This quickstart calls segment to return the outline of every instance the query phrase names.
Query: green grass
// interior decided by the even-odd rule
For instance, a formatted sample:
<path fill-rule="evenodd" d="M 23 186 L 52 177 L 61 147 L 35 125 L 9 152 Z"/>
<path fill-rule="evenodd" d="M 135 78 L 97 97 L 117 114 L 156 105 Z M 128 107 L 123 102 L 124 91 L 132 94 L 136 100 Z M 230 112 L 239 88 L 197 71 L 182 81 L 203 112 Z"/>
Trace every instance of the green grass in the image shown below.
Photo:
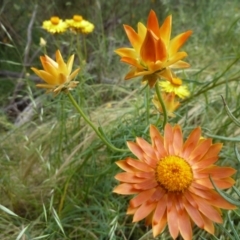
<path fill-rule="evenodd" d="M 240 130 L 225 113 L 221 94 L 236 118 L 240 118 L 239 103 L 239 43 L 240 33 L 239 28 L 240 14 L 238 0 L 228 1 L 189 1 L 185 0 L 157 1 L 144 0 L 141 4 L 130 0 L 128 4 L 118 1 L 76 1 L 54 1 L 49 5 L 38 0 L 38 10 L 32 31 L 32 40 L 28 64 L 23 68 L 24 51 L 27 40 L 26 29 L 34 8 L 34 3 L 28 4 L 22 1 L 12 7 L 12 0 L 4 0 L 1 22 L 7 30 L 0 33 L 1 41 L 6 38 L 9 46 L 5 43 L 0 45 L 1 56 L 0 69 L 9 71 L 33 74 L 28 67 L 33 66 L 40 67 L 39 57 L 44 52 L 39 46 L 39 37 L 45 37 L 48 42 L 46 50 L 51 57 L 57 49 L 52 37 L 40 28 L 42 21 L 55 14 L 67 19 L 77 12 L 95 24 L 95 31 L 86 37 L 88 54 L 88 61 L 78 78 L 81 84 L 71 93 L 95 125 L 101 126 L 108 139 L 118 148 L 125 149 L 127 140 L 133 141 L 139 135 L 149 140 L 148 128 L 150 123 L 154 124 L 157 120 L 157 115 L 152 113 L 154 108 L 151 101 L 154 91 L 150 91 L 150 97 L 146 98 L 143 86 L 139 87 L 139 80 L 123 81 L 128 68 L 119 61 L 119 57 L 113 53 L 114 49 L 129 45 L 121 24 L 127 24 L 136 28 L 138 20 L 145 23 L 150 9 L 155 10 L 161 21 L 169 14 L 173 15 L 173 36 L 190 29 L 194 32 L 183 48 L 188 54 L 187 61 L 191 63 L 191 68 L 178 73 L 189 87 L 191 94 L 190 98 L 183 101 L 174 119 L 170 119 L 170 124 L 179 123 L 184 130 L 185 136 L 196 126 L 203 128 L 203 137 L 214 135 L 213 141 L 225 143 L 220 155 L 219 165 L 226 165 L 239 169 L 239 162 L 236 157 L 234 146 L 238 147 L 238 142 L 233 142 L 230 138 L 238 138 Z M 17 239 L 45 239 L 49 240 L 62 239 L 108 239 L 149 240 L 154 238 L 142 221 L 138 223 L 132 223 L 132 216 L 127 216 L 126 211 L 130 197 L 125 197 L 111 192 L 118 183 L 114 177 L 120 170 L 114 162 L 129 156 L 129 152 L 115 152 L 105 146 L 74 109 L 66 95 L 62 94 L 54 98 L 35 88 L 35 84 L 25 77 L 23 79 L 25 86 L 19 94 L 19 98 L 28 97 L 32 107 L 32 118 L 18 127 L 4 110 L 12 96 L 16 83 L 10 78 L 1 78 L 0 102 L 2 109 L 0 119 L 0 239 L 8 240 Z M 237 239 L 236 234 L 240 235 L 239 210 L 228 212 L 224 211 L 224 225 L 216 225 L 215 237 L 194 227 L 194 239 Z M 70 54 L 75 53 L 77 49 L 75 43 L 68 47 L 69 41 L 76 41 L 67 34 L 57 40 L 66 61 Z M 170 239 L 167 228 L 157 239 Z M 15 13 L 22 17 L 15 24 L 10 17 Z M 145 107 L 148 102 L 151 109 L 148 117 Z M 236 186 L 239 190 L 238 171 L 235 176 Z M 233 191 L 227 191 L 236 198 L 240 197 Z M 75 69 L 78 65 L 79 60 L 76 54 L 75 61 Z M 27 14 L 23 15 L 24 9 Z"/>

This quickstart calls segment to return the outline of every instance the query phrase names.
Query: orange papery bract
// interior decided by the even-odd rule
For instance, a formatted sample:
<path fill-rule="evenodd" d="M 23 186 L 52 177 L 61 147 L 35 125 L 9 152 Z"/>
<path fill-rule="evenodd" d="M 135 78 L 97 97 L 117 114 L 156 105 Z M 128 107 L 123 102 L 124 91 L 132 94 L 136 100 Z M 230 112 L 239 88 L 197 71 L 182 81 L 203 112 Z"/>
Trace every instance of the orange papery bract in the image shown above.
<path fill-rule="evenodd" d="M 187 56 L 187 52 L 177 52 L 192 33 L 192 31 L 188 31 L 180 34 L 171 40 L 170 38 L 171 34 L 172 21 L 172 17 L 168 16 L 160 27 L 155 12 L 151 10 L 148 17 L 147 26 L 145 26 L 141 23 L 138 23 L 138 33 L 128 25 L 124 25 L 124 29 L 133 48 L 120 48 L 114 51 L 121 57 L 121 61 L 128 64 L 132 67 L 125 77 L 125 80 L 140 76 L 143 76 L 149 83 L 150 87 L 154 86 L 158 78 L 162 78 L 172 82 L 175 76 L 171 69 L 176 68 L 185 68 L 189 67 L 189 64 L 181 60 Z"/>

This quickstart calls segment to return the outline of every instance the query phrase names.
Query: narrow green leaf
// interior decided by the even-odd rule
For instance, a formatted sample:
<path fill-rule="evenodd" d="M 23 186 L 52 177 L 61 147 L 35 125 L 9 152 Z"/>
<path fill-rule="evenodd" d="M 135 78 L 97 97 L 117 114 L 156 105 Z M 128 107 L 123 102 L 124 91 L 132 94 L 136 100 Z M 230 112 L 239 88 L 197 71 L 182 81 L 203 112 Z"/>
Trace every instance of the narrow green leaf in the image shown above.
<path fill-rule="evenodd" d="M 32 238 L 31 239 L 31 240 L 35 240 L 42 239 L 51 235 L 49 234 L 45 235 L 43 235 L 38 237 Z"/>
<path fill-rule="evenodd" d="M 237 148 L 236 143 L 234 147 L 235 154 L 237 158 L 237 159 L 239 162 L 240 164 L 240 155 Z"/>
<path fill-rule="evenodd" d="M 214 183 L 211 177 L 212 176 L 209 176 L 210 180 L 213 185 L 215 190 L 227 201 L 232 204 L 240 207 L 240 201 L 237 200 L 230 197 L 224 192 L 218 189 Z"/>
<path fill-rule="evenodd" d="M 238 126 L 240 127 L 240 121 L 238 121 L 238 118 L 237 120 L 231 112 L 228 106 L 225 101 L 225 100 L 221 94 L 221 96 L 223 101 L 224 107 L 227 113 L 227 114 L 232 121 Z"/>
<path fill-rule="evenodd" d="M 20 217 L 19 216 L 4 206 L 0 204 L 0 209 L 7 213 L 8 214 L 16 217 Z"/>
<path fill-rule="evenodd" d="M 216 135 L 205 133 L 206 136 L 212 138 L 221 140 L 225 141 L 236 142 L 240 142 L 240 138 L 239 137 L 235 138 L 227 137 Z"/>
<path fill-rule="evenodd" d="M 232 229 L 233 235 L 234 235 L 236 240 L 240 240 L 239 236 L 235 229 L 232 221 L 230 217 L 230 213 L 227 214 L 227 215 L 230 225 L 231 231 Z"/>
<path fill-rule="evenodd" d="M 64 235 L 65 236 L 66 236 L 63 228 L 60 220 L 54 208 L 52 208 L 53 215 L 54 219 L 62 232 Z"/>
<path fill-rule="evenodd" d="M 27 226 L 23 229 L 22 230 L 17 237 L 16 240 L 20 240 L 29 226 L 30 225 Z"/>

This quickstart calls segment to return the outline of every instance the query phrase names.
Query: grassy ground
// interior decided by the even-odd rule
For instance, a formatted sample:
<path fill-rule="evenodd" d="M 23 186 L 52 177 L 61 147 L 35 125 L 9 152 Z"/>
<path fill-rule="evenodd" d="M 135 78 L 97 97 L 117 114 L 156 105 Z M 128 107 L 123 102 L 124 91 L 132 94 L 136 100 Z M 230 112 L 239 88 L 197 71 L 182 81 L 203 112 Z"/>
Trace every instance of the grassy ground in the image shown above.
<path fill-rule="evenodd" d="M 11 99 L 17 81 L 7 77 L 1 78 L 0 101 L 3 109 L 0 113 L 0 235 L 0 239 L 8 240 L 17 239 L 113 239 L 152 239 L 152 234 L 146 234 L 149 230 L 143 222 L 132 224 L 132 216 L 127 216 L 125 212 L 130 198 L 117 195 L 111 192 L 118 183 L 113 177 L 119 170 L 114 162 L 129 155 L 129 153 L 114 152 L 107 148 L 73 108 L 67 96 L 63 95 L 54 98 L 35 88 L 35 83 L 30 81 L 26 74 L 34 75 L 28 67 L 39 66 L 38 57 L 44 52 L 39 46 L 39 38 L 44 37 L 48 42 L 46 52 L 52 57 L 57 48 L 52 37 L 40 28 L 42 21 L 55 14 L 69 19 L 74 14 L 81 14 L 96 25 L 94 32 L 86 38 L 88 60 L 86 66 L 78 78 L 81 82 L 73 95 L 94 123 L 102 127 L 108 139 L 118 148 L 126 148 L 125 140 L 134 140 L 136 136 L 143 136 L 148 139 L 148 123 L 155 123 L 158 117 L 151 112 L 150 116 L 145 114 L 145 106 L 148 102 L 153 110 L 151 100 L 153 91 L 148 98 L 139 87 L 139 79 L 127 82 L 123 80 L 127 70 L 113 51 L 128 44 L 122 25 L 124 23 L 135 27 L 138 21 L 145 22 L 150 9 L 155 10 L 161 21 L 169 14 L 173 14 L 173 36 L 191 28 L 194 33 L 183 48 L 188 54 L 187 61 L 191 63 L 191 68 L 179 73 L 189 86 L 192 95 L 184 101 L 171 122 L 180 124 L 187 134 L 195 126 L 201 125 L 205 137 L 213 135 L 214 142 L 222 141 L 224 145 L 220 158 L 219 165 L 227 165 L 239 169 L 239 164 L 235 156 L 234 146 L 238 147 L 239 139 L 232 141 L 238 137 L 240 130 L 227 115 L 220 96 L 224 97 L 234 116 L 239 119 L 239 61 L 240 15 L 238 0 L 228 1 L 214 0 L 192 1 L 183 0 L 159 1 L 128 1 L 88 1 L 53 1 L 49 6 L 43 1 L 36 1 L 38 8 L 32 31 L 32 39 L 28 59 L 24 63 L 24 53 L 27 42 L 27 27 L 34 9 L 34 3 L 28 4 L 24 1 L 12 4 L 11 0 L 5 0 L 0 12 L 1 34 L 1 53 L 0 70 L 23 72 L 24 87 L 19 94 L 19 99 L 28 96 L 33 116 L 24 124 L 14 124 L 13 118 L 9 119 L 4 109 Z M 194 227 L 194 239 L 235 239 L 240 233 L 239 219 L 240 214 L 224 212 L 224 225 L 216 225 L 216 238 Z M 64 58 L 77 51 L 77 45 L 68 45 L 72 40 L 70 35 L 60 37 L 56 42 L 65 54 Z M 170 239 L 167 228 L 158 239 Z M 239 189 L 238 172 L 235 176 L 237 189 Z M 19 21 L 10 18 L 9 16 L 19 16 Z M 77 53 L 75 64 L 77 68 L 79 61 Z"/>

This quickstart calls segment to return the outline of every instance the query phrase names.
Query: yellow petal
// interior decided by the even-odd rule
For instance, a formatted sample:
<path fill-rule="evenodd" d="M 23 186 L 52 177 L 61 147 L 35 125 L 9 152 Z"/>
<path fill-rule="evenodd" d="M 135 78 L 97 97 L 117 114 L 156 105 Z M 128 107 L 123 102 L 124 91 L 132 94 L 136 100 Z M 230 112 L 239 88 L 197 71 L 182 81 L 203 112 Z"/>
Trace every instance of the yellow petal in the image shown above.
<path fill-rule="evenodd" d="M 79 68 L 75 70 L 74 70 L 69 77 L 68 81 L 70 81 L 76 77 L 80 70 L 80 68 Z"/>
<path fill-rule="evenodd" d="M 66 65 L 59 50 L 57 50 L 56 53 L 56 60 L 58 64 L 58 71 L 61 72 L 66 75 L 68 74 L 68 70 Z"/>
<path fill-rule="evenodd" d="M 170 40 L 171 34 L 172 18 L 172 17 L 170 14 L 165 20 L 161 27 L 160 28 L 160 35 L 166 46 L 168 48 Z"/>
<path fill-rule="evenodd" d="M 118 54 L 118 55 L 122 57 L 137 58 L 138 56 L 135 49 L 131 48 L 118 48 L 120 49 L 116 49 L 114 52 Z"/>
<path fill-rule="evenodd" d="M 171 40 L 170 43 L 169 52 L 170 56 L 174 55 L 176 53 L 189 37 L 192 33 L 192 31 L 188 30 L 190 31 L 188 31 L 184 33 L 180 34 Z"/>
<path fill-rule="evenodd" d="M 124 25 L 124 28 L 130 42 L 134 49 L 138 50 L 139 52 L 138 48 L 139 50 L 141 45 L 141 40 L 140 36 L 136 33 L 134 29 L 128 25 Z"/>
<path fill-rule="evenodd" d="M 74 59 L 74 55 L 71 55 L 69 59 L 68 58 L 67 67 L 67 71 L 68 69 L 67 75 L 71 75 L 70 74 L 72 70 L 73 63 Z"/>

